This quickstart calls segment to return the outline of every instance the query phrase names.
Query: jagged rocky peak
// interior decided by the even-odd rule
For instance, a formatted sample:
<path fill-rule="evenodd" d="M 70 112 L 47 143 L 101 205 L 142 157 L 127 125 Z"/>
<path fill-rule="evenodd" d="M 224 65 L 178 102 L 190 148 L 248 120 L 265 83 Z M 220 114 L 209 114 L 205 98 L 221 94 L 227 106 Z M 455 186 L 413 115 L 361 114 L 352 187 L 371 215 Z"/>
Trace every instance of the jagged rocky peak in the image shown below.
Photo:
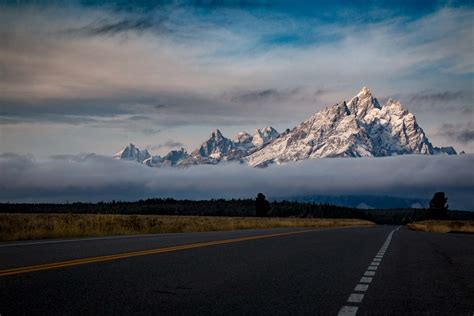
<path fill-rule="evenodd" d="M 216 129 L 211 132 L 210 139 L 213 139 L 218 140 L 223 139 L 224 137 L 219 129 Z"/>
<path fill-rule="evenodd" d="M 217 128 L 203 144 L 189 155 L 184 149 L 171 152 L 163 157 L 157 156 L 151 157 L 147 151 L 141 151 L 131 144 L 113 157 L 121 159 L 134 160 L 153 166 L 169 165 L 174 166 L 182 166 L 202 164 L 216 164 L 222 161 L 237 161 L 260 167 L 269 165 L 325 157 L 363 157 L 372 156 L 377 157 L 408 154 L 424 154 L 428 155 L 439 154 L 455 155 L 456 151 L 451 147 L 433 147 L 423 130 L 418 124 L 414 115 L 404 108 L 399 101 L 390 99 L 382 106 L 369 89 L 364 87 L 348 101 L 339 102 L 316 113 L 299 125 L 280 134 L 271 126 L 255 130 L 253 136 L 246 132 L 240 132 L 232 140 L 225 137 Z"/>
<path fill-rule="evenodd" d="M 377 99 L 373 96 L 371 92 L 368 88 L 364 86 L 359 92 L 359 93 L 347 102 L 347 106 L 350 112 L 359 118 L 365 116 L 370 110 L 375 109 L 379 109 L 381 108 L 380 104 Z"/>
<path fill-rule="evenodd" d="M 236 149 L 236 151 L 238 151 L 240 156 L 245 156 L 250 153 L 250 152 L 255 150 L 255 146 L 252 142 L 253 140 L 253 136 L 248 133 L 249 132 L 243 131 L 235 135 L 233 139 Z"/>
<path fill-rule="evenodd" d="M 358 93 L 356 96 L 356 97 L 361 98 L 372 97 L 372 95 L 370 89 L 368 87 L 364 86 Z"/>
<path fill-rule="evenodd" d="M 341 157 L 386 156 L 406 154 L 432 154 L 454 152 L 448 149 L 434 149 L 421 127 L 417 124 L 415 116 L 407 110 L 397 100 L 388 100 L 383 107 L 366 86 L 361 91 L 347 102 L 343 101 L 320 111 L 287 133 L 272 141 L 268 145 L 246 157 L 246 161 L 252 166 L 266 166 L 272 163 L 280 163 L 324 157 Z"/>
<path fill-rule="evenodd" d="M 409 113 L 409 111 L 403 107 L 399 101 L 391 98 L 390 97 L 384 105 L 383 104 L 382 111 L 384 111 L 384 112 L 399 116 L 410 115 L 414 118 L 413 114 Z"/>
<path fill-rule="evenodd" d="M 208 140 L 201 145 L 198 149 L 191 153 L 191 156 L 199 156 L 207 158 L 215 159 L 220 160 L 223 156 L 227 155 L 232 148 L 234 148 L 234 143 L 229 139 L 223 136 L 219 129 L 215 129 L 217 130 L 212 131 L 210 136 Z"/>
<path fill-rule="evenodd" d="M 163 161 L 169 161 L 172 165 L 176 165 L 177 164 L 184 159 L 188 157 L 189 154 L 187 152 L 184 148 L 182 148 L 178 150 L 172 150 L 167 154 L 163 157 Z"/>
<path fill-rule="evenodd" d="M 145 165 L 152 167 L 177 166 L 178 165 L 190 155 L 187 152 L 184 148 L 182 148 L 178 150 L 171 150 L 169 153 L 162 157 L 158 155 L 154 156 L 152 156 L 149 158 L 143 161 Z"/>
<path fill-rule="evenodd" d="M 243 131 L 241 132 L 239 132 L 233 139 L 234 142 L 240 144 L 244 144 L 251 143 L 252 141 L 253 136 L 248 133 L 249 132 Z"/>
<path fill-rule="evenodd" d="M 133 144 L 131 142 L 130 144 L 126 146 L 120 151 L 116 153 L 113 157 L 117 159 L 135 161 L 142 162 L 151 157 L 150 153 L 146 149 L 142 151 Z"/>
<path fill-rule="evenodd" d="M 267 127 L 259 129 L 255 129 L 253 136 L 252 141 L 253 144 L 258 147 L 263 145 L 278 137 L 279 134 L 277 130 L 270 126 Z"/>
<path fill-rule="evenodd" d="M 451 146 L 447 146 L 449 147 L 433 147 L 434 154 L 441 155 L 457 155 L 457 153 L 455 149 Z M 461 151 L 460 154 L 465 154 L 464 151 Z"/>
<path fill-rule="evenodd" d="M 279 134 L 277 130 L 270 126 L 258 129 L 255 129 L 253 135 L 252 135 L 245 131 L 239 132 L 234 138 L 234 143 L 237 145 L 245 145 L 246 147 L 251 146 L 256 147 L 260 147 L 266 144 L 279 136 Z"/>
<path fill-rule="evenodd" d="M 152 156 L 148 158 L 143 161 L 143 164 L 146 164 L 147 166 L 154 167 L 163 162 L 163 158 L 161 156 L 157 155 L 156 156 Z"/>

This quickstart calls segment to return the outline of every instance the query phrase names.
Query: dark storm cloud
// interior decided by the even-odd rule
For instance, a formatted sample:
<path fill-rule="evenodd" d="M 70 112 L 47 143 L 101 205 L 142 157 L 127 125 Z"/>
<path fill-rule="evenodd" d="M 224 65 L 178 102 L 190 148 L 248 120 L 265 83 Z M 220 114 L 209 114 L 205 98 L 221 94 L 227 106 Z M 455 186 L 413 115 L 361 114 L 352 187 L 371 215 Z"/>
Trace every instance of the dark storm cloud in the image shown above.
<path fill-rule="evenodd" d="M 74 116 L 63 115 L 45 114 L 38 114 L 36 115 L 28 116 L 22 115 L 4 116 L 0 116 L 0 125 L 8 125 L 26 123 L 50 123 L 52 122 L 57 123 L 61 123 L 73 125 L 81 125 L 86 124 L 97 123 L 98 121 L 90 117 Z"/>
<path fill-rule="evenodd" d="M 131 20 L 124 20 L 114 23 L 110 24 L 106 24 L 98 26 L 92 26 L 88 29 L 84 30 L 89 34 L 94 35 L 104 35 L 115 34 L 128 31 L 135 31 L 139 32 L 144 30 L 149 29 L 155 25 L 150 19 L 140 19 L 135 21 Z"/>
<path fill-rule="evenodd" d="M 265 100 L 271 98 L 279 97 L 282 94 L 277 91 L 278 90 L 272 89 L 266 89 L 264 90 L 254 91 L 244 92 L 236 95 L 232 97 L 233 102 L 234 101 L 245 102 L 257 102 L 263 100 Z"/>
<path fill-rule="evenodd" d="M 256 169 L 245 165 L 231 164 L 212 166 L 199 166 L 182 169 L 168 168 L 152 168 L 133 162 L 121 161 L 97 155 L 60 156 L 44 161 L 37 161 L 29 157 L 14 155 L 0 155 L 0 169 L 2 173 L 0 180 L 0 201 L 59 201 L 72 200 L 93 201 L 111 199 L 131 200 L 152 197 L 169 197 L 198 199 L 252 197 L 258 192 L 263 192 L 270 197 L 312 195 L 386 195 L 406 197 L 430 198 L 435 191 L 445 191 L 450 199 L 450 206 L 454 209 L 474 209 L 472 195 L 474 188 L 474 155 L 467 154 L 458 156 L 404 156 L 384 158 L 341 158 L 317 159 L 303 162 L 272 166 L 264 169 Z"/>
<path fill-rule="evenodd" d="M 95 117 L 111 117 L 123 114 L 130 114 L 139 111 L 143 106 L 142 104 L 129 98 L 93 99 L 76 98 L 75 100 L 71 100 L 57 99 L 45 101 L 39 101 L 35 103 L 27 102 L 5 100 L 0 95 L 0 117 L 8 117 L 22 121 L 30 121 L 33 119 L 38 119 L 42 121 L 48 121 L 52 122 L 65 120 L 67 123 L 71 118 L 84 119 Z"/>
<path fill-rule="evenodd" d="M 378 98 L 382 101 L 385 101 L 391 98 L 397 99 L 411 108 L 415 109 L 432 110 L 439 112 L 446 111 L 454 111 L 466 114 L 472 113 L 472 103 L 474 100 L 474 92 L 471 90 L 446 90 L 444 91 L 427 91 L 418 93 L 406 94 L 396 94 L 389 97 Z"/>
<path fill-rule="evenodd" d="M 472 130 L 468 130 L 462 131 L 458 134 L 457 139 L 459 142 L 464 143 L 469 143 L 473 141 L 474 141 L 474 130 L 470 129 Z"/>
<path fill-rule="evenodd" d="M 318 97 L 326 94 L 332 91 L 333 90 L 327 89 L 317 89 L 314 93 L 315 96 Z"/>
<path fill-rule="evenodd" d="M 424 93 L 412 95 L 410 99 L 411 99 L 412 102 L 447 102 L 460 99 L 464 97 L 465 94 L 461 91 L 442 91 L 444 92 L 430 93 Z"/>
<path fill-rule="evenodd" d="M 238 103 L 255 103 L 273 101 L 285 101 L 302 93 L 299 88 L 290 89 L 286 89 L 266 88 L 268 89 L 252 90 L 235 92 L 226 94 L 230 96 L 230 101 Z"/>
<path fill-rule="evenodd" d="M 167 105 L 163 104 L 159 104 L 157 105 L 156 105 L 153 107 L 157 110 L 163 109 L 168 107 Z"/>
<path fill-rule="evenodd" d="M 80 28 L 70 29 L 65 31 L 66 34 L 90 36 L 112 36 L 130 32 L 134 32 L 138 34 L 148 31 L 160 34 L 165 34 L 171 31 L 165 24 L 166 18 L 148 17 L 143 17 L 139 18 L 127 18 L 116 21 L 96 21 Z"/>
<path fill-rule="evenodd" d="M 463 125 L 443 124 L 441 128 L 441 134 L 446 136 L 452 140 L 456 141 L 463 144 L 467 144 L 473 142 L 474 142 L 474 123 L 470 122 L 470 123 Z"/>
<path fill-rule="evenodd" d="M 134 116 L 130 116 L 128 119 L 132 121 L 148 121 L 152 119 L 148 116 L 138 115 L 132 115 Z"/>

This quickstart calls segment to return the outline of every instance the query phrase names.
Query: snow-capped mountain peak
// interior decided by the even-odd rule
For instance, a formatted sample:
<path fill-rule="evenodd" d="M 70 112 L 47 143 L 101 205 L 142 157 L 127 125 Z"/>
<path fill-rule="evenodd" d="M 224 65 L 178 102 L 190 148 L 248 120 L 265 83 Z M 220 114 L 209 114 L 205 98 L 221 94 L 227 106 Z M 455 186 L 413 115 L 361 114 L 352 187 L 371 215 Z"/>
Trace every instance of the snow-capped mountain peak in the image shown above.
<path fill-rule="evenodd" d="M 351 157 L 374 156 L 385 156 L 405 154 L 435 154 L 439 152 L 452 153 L 451 149 L 435 150 L 422 129 L 418 125 L 414 115 L 402 107 L 399 101 L 390 100 L 382 106 L 366 86 L 359 93 L 347 102 L 342 102 L 326 108 L 314 115 L 286 134 L 274 140 L 260 150 L 246 157 L 247 162 L 253 166 L 265 166 L 272 163 L 279 163 L 324 157 Z"/>
<path fill-rule="evenodd" d="M 370 89 L 368 87 L 364 86 L 357 94 L 356 97 L 362 98 L 366 96 L 370 96 L 372 95 Z"/>
<path fill-rule="evenodd" d="M 147 151 L 141 151 L 132 144 L 113 156 L 120 159 L 134 160 L 153 166 L 169 165 L 174 166 L 183 166 L 199 164 L 216 164 L 222 161 L 238 161 L 261 167 L 274 163 L 281 163 L 326 157 L 343 157 L 386 156 L 408 154 L 457 154 L 453 147 L 433 147 L 422 128 L 418 124 L 414 115 L 404 108 L 399 101 L 390 99 L 382 106 L 368 88 L 364 87 L 348 101 L 343 101 L 323 109 L 292 129 L 280 134 L 271 126 L 255 130 L 252 136 L 246 132 L 240 132 L 232 140 L 227 138 L 217 129 L 212 131 L 207 141 L 203 142 L 200 147 L 189 154 L 183 149 L 171 152 L 164 157 L 156 156 L 152 157 Z"/>
<path fill-rule="evenodd" d="M 215 129 L 211 134 L 208 140 L 201 145 L 197 152 L 200 156 L 205 157 L 209 157 L 215 159 L 219 159 L 226 155 L 234 146 L 233 142 L 229 139 L 223 136 L 219 129 Z"/>
<path fill-rule="evenodd" d="M 224 138 L 220 130 L 218 129 L 216 129 L 211 132 L 210 139 L 215 139 L 216 141 L 221 140 Z"/>
<path fill-rule="evenodd" d="M 142 151 L 142 150 L 138 149 L 134 144 L 130 143 L 129 145 L 125 146 L 122 150 L 118 152 L 112 156 L 116 159 L 127 160 L 142 162 L 147 159 L 151 157 L 150 153 L 146 149 Z"/>
<path fill-rule="evenodd" d="M 252 143 L 257 147 L 264 145 L 274 139 L 278 137 L 279 133 L 273 127 L 269 126 L 264 128 L 259 129 L 255 129 L 252 140 Z"/>
<path fill-rule="evenodd" d="M 243 131 L 241 132 L 239 132 L 233 139 L 234 143 L 243 144 L 251 143 L 252 141 L 253 136 L 248 133 L 249 132 Z"/>
<path fill-rule="evenodd" d="M 371 92 L 367 87 L 363 87 L 356 96 L 355 96 L 347 102 L 347 106 L 350 112 L 356 116 L 357 118 L 361 118 L 374 109 L 380 109 L 381 106 L 377 99 L 373 96 Z"/>
<path fill-rule="evenodd" d="M 235 147 L 235 145 L 233 141 L 223 136 L 219 129 L 214 129 L 211 133 L 207 141 L 203 142 L 200 146 L 181 162 L 181 165 L 208 164 L 216 164 L 222 160 L 226 160 L 226 158 Z"/>

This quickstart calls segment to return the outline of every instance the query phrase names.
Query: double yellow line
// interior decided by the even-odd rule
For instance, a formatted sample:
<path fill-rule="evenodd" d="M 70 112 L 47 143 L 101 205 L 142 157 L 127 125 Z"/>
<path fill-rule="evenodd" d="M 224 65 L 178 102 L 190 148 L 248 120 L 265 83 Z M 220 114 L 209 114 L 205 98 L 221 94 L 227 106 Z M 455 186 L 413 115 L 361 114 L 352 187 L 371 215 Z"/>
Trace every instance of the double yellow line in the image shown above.
<path fill-rule="evenodd" d="M 36 265 L 0 270 L 0 276 L 6 276 L 15 275 L 33 272 L 74 266 L 86 264 L 102 262 L 141 256 L 178 251 L 183 250 L 199 248 L 217 245 L 227 244 L 245 241 L 298 234 L 300 234 L 315 231 L 315 229 L 310 230 L 296 231 L 290 232 L 278 233 L 259 235 L 212 241 L 189 244 L 185 245 L 175 246 L 139 251 L 115 254 L 111 255 L 101 256 L 79 259 L 65 261 Z"/>

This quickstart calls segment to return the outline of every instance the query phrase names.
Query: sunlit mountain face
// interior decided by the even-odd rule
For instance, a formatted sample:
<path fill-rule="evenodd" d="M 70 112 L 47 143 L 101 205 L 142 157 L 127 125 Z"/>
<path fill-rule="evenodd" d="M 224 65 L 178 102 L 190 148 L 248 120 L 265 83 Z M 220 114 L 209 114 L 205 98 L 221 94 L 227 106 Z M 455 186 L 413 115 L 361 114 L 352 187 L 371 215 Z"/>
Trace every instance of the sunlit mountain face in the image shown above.
<path fill-rule="evenodd" d="M 151 166 L 185 166 L 201 164 L 215 164 L 226 161 L 237 161 L 264 168 L 273 162 L 278 164 L 318 158 L 343 157 L 378 157 L 411 154 L 435 155 L 439 154 L 456 155 L 454 147 L 434 147 L 427 138 L 422 128 L 418 126 L 415 116 L 402 107 L 399 101 L 390 99 L 382 106 L 365 86 L 359 93 L 348 101 L 344 101 L 328 107 L 312 116 L 301 124 L 280 134 L 272 127 L 256 129 L 252 136 L 245 131 L 237 133 L 233 141 L 223 136 L 219 130 L 214 130 L 208 140 L 190 154 L 183 149 L 179 151 L 172 151 L 164 157 L 150 155 L 147 150 L 142 151 L 131 144 L 115 154 L 114 158 L 136 161 Z"/>

